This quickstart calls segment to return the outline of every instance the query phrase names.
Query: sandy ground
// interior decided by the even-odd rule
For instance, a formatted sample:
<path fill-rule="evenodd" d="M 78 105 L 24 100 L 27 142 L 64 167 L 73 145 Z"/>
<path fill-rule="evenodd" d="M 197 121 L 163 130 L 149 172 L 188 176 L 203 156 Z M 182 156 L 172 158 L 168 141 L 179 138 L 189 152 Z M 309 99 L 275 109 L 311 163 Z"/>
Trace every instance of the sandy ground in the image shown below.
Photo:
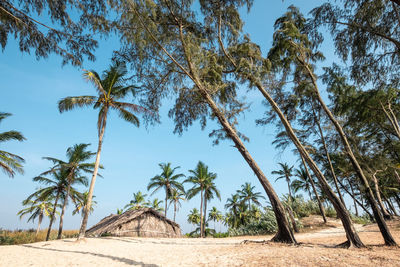
<path fill-rule="evenodd" d="M 335 245 L 345 241 L 345 236 L 339 222 L 333 220 L 328 223 L 329 228 L 308 230 L 304 233 L 297 234 L 295 239 L 302 244 L 296 246 L 270 243 L 264 244 L 242 244 L 243 239 L 256 241 L 267 240 L 272 236 L 244 237 L 213 239 L 194 239 L 184 238 L 176 239 L 154 238 L 119 238 L 115 237 L 99 238 L 89 238 L 84 242 L 76 243 L 74 239 L 70 239 L 22 245 L 6 246 L 0 246 L 0 266 L 122 266 L 126 265 L 143 266 L 339 266 L 400 266 L 400 248 L 390 248 L 382 246 L 383 241 L 376 226 L 372 225 L 363 227 L 359 225 L 356 226 L 363 241 L 369 247 L 362 249 L 350 249 L 334 248 Z M 400 244 L 400 233 L 399 222 L 393 222 L 390 227 L 396 240 Z"/>

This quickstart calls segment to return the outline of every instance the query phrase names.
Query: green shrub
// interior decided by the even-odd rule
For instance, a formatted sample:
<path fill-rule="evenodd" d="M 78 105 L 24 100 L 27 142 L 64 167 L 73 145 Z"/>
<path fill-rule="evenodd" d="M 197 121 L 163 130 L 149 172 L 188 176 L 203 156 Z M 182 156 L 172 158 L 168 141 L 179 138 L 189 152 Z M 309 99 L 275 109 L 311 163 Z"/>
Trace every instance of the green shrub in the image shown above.
<path fill-rule="evenodd" d="M 368 215 L 366 214 L 365 214 L 361 216 L 357 216 L 353 214 L 351 214 L 351 216 L 353 223 L 365 225 L 370 224 L 372 223 Z"/>
<path fill-rule="evenodd" d="M 277 230 L 277 224 L 274 213 L 270 210 L 266 210 L 266 211 L 262 213 L 261 218 L 258 220 L 253 220 L 248 223 L 237 228 L 231 228 L 228 230 L 229 236 L 252 235 L 261 235 L 275 233 Z"/>
<path fill-rule="evenodd" d="M 331 206 L 327 206 L 329 207 L 325 208 L 325 214 L 327 217 L 336 218 L 337 216 L 336 210 Z"/>
<path fill-rule="evenodd" d="M 227 232 L 223 233 L 216 233 L 213 235 L 215 239 L 216 238 L 224 238 L 229 237 L 229 233 Z"/>

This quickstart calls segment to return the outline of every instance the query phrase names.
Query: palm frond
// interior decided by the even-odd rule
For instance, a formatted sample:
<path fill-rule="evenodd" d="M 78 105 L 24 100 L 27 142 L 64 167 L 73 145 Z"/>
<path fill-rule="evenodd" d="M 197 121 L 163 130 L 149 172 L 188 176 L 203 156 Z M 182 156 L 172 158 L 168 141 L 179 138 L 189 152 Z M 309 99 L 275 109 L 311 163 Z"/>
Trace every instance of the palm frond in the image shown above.
<path fill-rule="evenodd" d="M 23 141 L 27 139 L 20 133 L 21 132 L 16 131 L 10 131 L 6 132 L 0 133 L 0 142 L 3 142 L 12 140 Z"/>
<path fill-rule="evenodd" d="M 85 107 L 93 105 L 96 103 L 97 97 L 93 96 L 76 96 L 72 97 L 68 97 L 61 99 L 58 103 L 58 107 L 60 112 L 68 111 L 73 109 L 77 107 Z"/>

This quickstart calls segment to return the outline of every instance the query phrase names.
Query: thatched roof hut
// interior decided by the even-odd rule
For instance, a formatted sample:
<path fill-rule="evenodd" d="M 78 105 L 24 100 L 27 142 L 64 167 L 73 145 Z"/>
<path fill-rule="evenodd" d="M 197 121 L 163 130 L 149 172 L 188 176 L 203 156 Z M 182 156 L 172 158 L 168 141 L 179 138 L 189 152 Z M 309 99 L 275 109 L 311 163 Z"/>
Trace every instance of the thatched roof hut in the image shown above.
<path fill-rule="evenodd" d="M 153 209 L 149 208 L 143 208 L 143 209 L 127 211 L 119 215 L 112 214 L 104 218 L 98 223 L 86 231 L 87 236 L 99 236 L 104 235 L 138 237 L 181 237 L 181 233 L 180 226 Z"/>

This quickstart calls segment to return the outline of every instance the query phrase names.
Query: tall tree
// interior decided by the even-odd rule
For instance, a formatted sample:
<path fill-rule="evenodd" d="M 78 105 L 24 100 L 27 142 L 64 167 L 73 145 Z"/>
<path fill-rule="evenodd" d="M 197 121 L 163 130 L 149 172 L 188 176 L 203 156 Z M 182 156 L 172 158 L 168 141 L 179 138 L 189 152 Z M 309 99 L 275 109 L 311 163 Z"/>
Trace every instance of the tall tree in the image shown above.
<path fill-rule="evenodd" d="M 157 175 L 151 178 L 149 185 L 147 186 L 147 190 L 152 190 L 150 189 L 155 188 L 152 194 L 156 193 L 162 187 L 165 191 L 165 216 L 167 216 L 167 208 L 168 200 L 172 194 L 173 190 L 179 190 L 185 192 L 182 184 L 177 180 L 185 175 L 178 173 L 180 174 L 174 174 L 175 171 L 181 167 L 171 168 L 171 163 L 160 163 L 159 165 L 162 171 L 160 175 Z"/>
<path fill-rule="evenodd" d="M 181 205 L 180 201 L 182 200 L 186 200 L 185 198 L 186 194 L 182 191 L 178 189 L 173 189 L 169 197 L 170 205 L 173 203 L 174 205 L 174 214 L 173 221 L 177 220 L 176 219 L 176 212 L 180 209 L 178 208 L 182 206 Z"/>
<path fill-rule="evenodd" d="M 289 167 L 290 166 L 286 163 L 277 163 L 280 165 L 281 169 L 277 171 L 272 171 L 271 174 L 274 174 L 279 175 L 276 181 L 280 179 L 285 179 L 288 185 L 288 190 L 290 199 L 291 198 L 293 198 L 291 190 L 291 178 L 293 175 L 292 170 L 293 172 L 293 166 Z"/>
<path fill-rule="evenodd" d="M 207 178 L 204 185 L 204 214 L 203 233 L 203 237 L 207 236 L 206 235 L 206 224 L 207 214 L 206 216 L 207 210 L 207 203 L 216 196 L 220 201 L 221 199 L 220 193 L 216 186 L 214 182 L 217 176 L 215 173 L 208 173 Z"/>
<path fill-rule="evenodd" d="M 188 215 L 187 219 L 188 223 L 195 225 L 198 225 L 200 222 L 200 215 L 198 210 L 196 209 L 198 208 L 193 208 Z"/>
<path fill-rule="evenodd" d="M 53 206 L 51 197 L 47 198 L 49 199 L 38 200 L 40 199 L 33 200 L 31 199 L 27 199 L 22 202 L 23 206 L 29 206 L 21 210 L 16 214 L 20 216 L 21 220 L 25 215 L 30 214 L 32 215 L 28 218 L 28 222 L 30 221 L 34 222 L 35 219 L 38 218 L 38 224 L 35 235 L 36 234 L 37 235 L 40 229 L 41 223 L 44 217 L 48 217 L 52 214 Z"/>
<path fill-rule="evenodd" d="M 60 169 L 65 168 L 67 173 L 67 186 L 63 201 L 63 205 L 62 210 L 60 217 L 59 229 L 57 239 L 60 239 L 62 235 L 63 224 L 63 220 L 66 208 L 68 204 L 68 199 L 72 197 L 72 201 L 77 202 L 73 195 L 70 194 L 70 189 L 73 184 L 79 183 L 85 186 L 89 185 L 86 177 L 81 175 L 81 173 L 93 173 L 94 163 L 87 163 L 86 161 L 90 159 L 95 153 L 87 151 L 87 147 L 91 144 L 77 144 L 73 146 L 68 148 L 66 152 L 67 158 L 66 162 L 55 158 L 49 157 L 43 158 L 53 162 L 57 166 L 54 166 L 52 171 L 56 169 Z"/>
<path fill-rule="evenodd" d="M 222 214 L 216 207 L 212 207 L 212 208 L 209 212 L 208 220 L 210 220 L 214 221 L 214 231 L 216 231 L 215 223 L 221 220 L 222 218 Z"/>
<path fill-rule="evenodd" d="M 22 165 L 25 161 L 22 157 L 6 151 L 0 150 L 0 167 L 9 177 L 13 178 L 16 172 L 23 174 L 24 173 Z M 8 131 L 0 133 L 0 143 L 5 142 L 12 140 L 22 141 L 27 139 L 18 131 Z M 6 118 L 13 114 L 0 112 L 0 123 Z"/>
<path fill-rule="evenodd" d="M 136 71 L 135 77 L 142 82 L 142 86 L 147 95 L 147 104 L 157 111 L 162 98 L 172 93 L 178 96 L 175 105 L 170 112 L 176 123 L 175 132 L 181 133 L 196 120 L 200 120 L 203 127 L 207 124 L 207 119 L 217 120 L 221 128 L 212 132 L 211 136 L 217 138 L 216 143 L 222 139 L 230 139 L 254 172 L 269 197 L 278 221 L 278 232 L 272 240 L 280 242 L 296 243 L 286 218 L 284 208 L 272 186 L 241 140 L 246 140 L 245 136 L 237 131 L 235 126 L 237 123 L 236 116 L 246 109 L 247 105 L 238 100 L 236 93 L 236 83 L 224 79 L 224 73 L 232 73 L 232 68 L 225 68 L 220 65 L 218 51 L 215 47 L 215 34 L 209 31 L 211 28 L 201 23 L 192 8 L 193 1 L 188 0 L 180 1 L 172 0 L 168 1 L 160 0 L 145 1 L 136 0 L 134 1 L 123 1 L 113 7 L 119 15 L 114 24 L 122 36 L 123 47 L 117 56 L 129 62 Z M 236 24 L 242 25 L 241 21 L 235 20 L 239 17 L 231 12 L 226 14 L 235 24 L 228 36 L 237 34 Z M 249 8 L 252 1 L 235 0 L 228 3 L 234 10 L 247 4 Z M 217 2 L 201 1 L 201 12 L 208 16 L 207 12 L 214 9 L 210 5 Z M 144 73 L 159 73 L 154 76 L 149 76 Z"/>
<path fill-rule="evenodd" d="M 262 193 L 258 192 L 254 192 L 255 188 L 255 186 L 252 186 L 251 183 L 247 182 L 241 186 L 241 190 L 237 190 L 237 193 L 242 201 L 246 203 L 247 203 L 249 211 L 251 208 L 251 203 L 255 204 L 260 205 L 259 199 L 265 199 L 265 197 L 260 194 Z"/>
<path fill-rule="evenodd" d="M 135 87 L 131 85 L 126 85 L 126 79 L 127 70 L 125 64 L 118 62 L 113 62 L 109 69 L 105 70 L 101 77 L 96 71 L 85 71 L 84 74 L 85 79 L 93 84 L 98 94 L 95 96 L 79 96 L 67 97 L 59 101 L 58 106 L 60 112 L 68 111 L 78 107 L 87 107 L 91 106 L 95 109 L 99 109 L 97 125 L 98 131 L 98 145 L 94 169 L 89 188 L 88 202 L 85 207 L 83 220 L 80 229 L 78 239 L 84 238 L 86 230 L 89 213 L 86 211 L 90 210 L 92 196 L 100 162 L 100 157 L 102 146 L 108 115 L 110 110 L 114 110 L 118 112 L 119 116 L 126 121 L 138 127 L 139 127 L 139 120 L 135 114 L 144 113 L 144 108 L 135 104 L 121 101 L 130 94 L 135 97 Z"/>

